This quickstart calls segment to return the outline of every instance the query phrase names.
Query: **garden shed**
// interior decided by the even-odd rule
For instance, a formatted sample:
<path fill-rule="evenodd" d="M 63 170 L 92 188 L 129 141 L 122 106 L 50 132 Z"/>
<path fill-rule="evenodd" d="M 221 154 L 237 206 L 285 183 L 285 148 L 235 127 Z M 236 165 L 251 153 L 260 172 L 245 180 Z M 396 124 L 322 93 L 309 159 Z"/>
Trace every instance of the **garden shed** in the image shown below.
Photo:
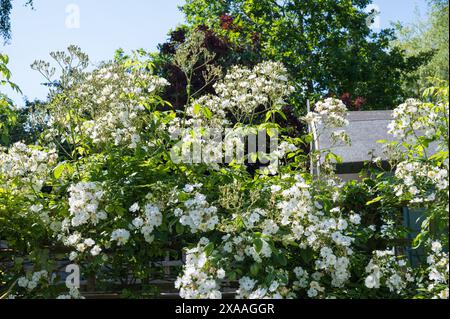
<path fill-rule="evenodd" d="M 323 129 L 322 133 L 318 137 L 318 145 L 321 150 L 329 149 L 342 159 L 342 163 L 337 164 L 337 174 L 344 180 L 355 180 L 359 179 L 359 174 L 365 162 L 375 158 L 380 158 L 382 162 L 382 167 L 388 167 L 386 154 L 383 153 L 383 144 L 377 142 L 382 140 L 391 141 L 396 139 L 388 133 L 388 126 L 392 119 L 392 110 L 379 110 L 377 111 L 353 111 L 348 114 L 349 125 L 345 129 L 351 140 L 351 145 L 347 145 L 343 143 L 334 145 L 330 138 L 330 136 L 333 130 L 328 128 Z M 432 155 L 436 149 L 436 144 L 431 144 L 429 148 Z M 421 135 L 419 131 L 417 135 Z"/>
<path fill-rule="evenodd" d="M 358 179 L 359 174 L 365 162 L 371 159 L 371 156 L 378 157 L 385 161 L 386 157 L 383 153 L 382 144 L 376 142 L 380 140 L 389 140 L 393 138 L 388 133 L 388 125 L 392 118 L 392 111 L 357 111 L 349 112 L 348 118 L 349 126 L 345 129 L 351 140 L 351 145 L 339 144 L 334 146 L 330 138 L 332 129 L 324 129 L 322 134 L 318 136 L 318 144 L 320 149 L 331 149 L 331 151 L 342 159 L 342 164 L 338 164 L 337 169 L 337 173 L 345 180 Z"/>

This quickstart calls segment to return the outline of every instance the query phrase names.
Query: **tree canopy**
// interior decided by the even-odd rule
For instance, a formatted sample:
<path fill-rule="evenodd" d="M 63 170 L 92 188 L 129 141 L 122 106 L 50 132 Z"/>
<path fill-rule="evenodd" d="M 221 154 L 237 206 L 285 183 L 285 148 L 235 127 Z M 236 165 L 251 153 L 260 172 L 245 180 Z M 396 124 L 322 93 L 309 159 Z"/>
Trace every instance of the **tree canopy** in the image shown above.
<path fill-rule="evenodd" d="M 296 0 L 275 1 L 271 0 L 236 0 L 224 1 L 189 0 L 181 8 L 186 15 L 188 22 L 194 25 L 206 25 L 225 35 L 232 41 L 251 44 L 255 42 L 259 43 L 262 57 L 283 62 L 288 68 L 295 81 L 302 90 L 298 90 L 300 96 L 296 100 L 304 106 L 304 101 L 301 97 L 306 95 L 311 98 L 317 98 L 328 94 L 345 98 L 352 109 L 390 109 L 403 98 L 401 82 L 402 75 L 418 68 L 429 57 L 424 54 L 415 55 L 406 57 L 400 48 L 393 48 L 389 45 L 395 38 L 395 31 L 387 28 L 376 33 L 371 30 L 370 23 L 373 15 L 365 10 L 372 0 L 344 1 L 325 0 L 321 1 L 311 0 L 300 1 Z"/>
<path fill-rule="evenodd" d="M 6 43 L 8 41 L 11 39 L 11 22 L 10 17 L 13 6 L 12 4 L 12 0 L 0 0 L 0 37 L 2 37 Z M 25 5 L 33 7 L 33 0 L 26 0 Z"/>
<path fill-rule="evenodd" d="M 427 62 L 416 71 L 409 75 L 406 80 L 405 88 L 411 96 L 421 94 L 420 90 L 432 83 L 433 79 L 440 79 L 448 82 L 449 78 L 449 9 L 448 0 L 433 0 L 429 2 L 430 6 L 427 19 L 423 20 L 417 19 L 417 22 L 408 25 L 396 24 L 396 28 L 399 40 L 394 43 L 405 51 L 407 55 L 411 56 L 431 51 L 432 55 Z"/>

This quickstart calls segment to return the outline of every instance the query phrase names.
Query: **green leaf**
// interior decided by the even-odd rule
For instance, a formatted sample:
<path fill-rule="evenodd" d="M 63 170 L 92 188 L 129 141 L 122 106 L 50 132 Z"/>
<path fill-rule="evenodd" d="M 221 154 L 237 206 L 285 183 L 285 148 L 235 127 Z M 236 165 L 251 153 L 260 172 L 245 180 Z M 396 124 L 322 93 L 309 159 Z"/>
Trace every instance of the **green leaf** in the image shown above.
<path fill-rule="evenodd" d="M 306 144 L 308 144 L 312 142 L 313 141 L 313 137 L 312 134 L 307 134 L 309 135 L 306 135 L 303 137 L 305 145 Z"/>
<path fill-rule="evenodd" d="M 250 268 L 250 272 L 252 276 L 256 277 L 258 274 L 261 268 L 261 265 L 258 263 L 254 263 Z"/>
<path fill-rule="evenodd" d="M 448 151 L 440 151 L 436 153 L 429 157 L 430 160 L 436 160 L 441 161 L 447 159 L 449 155 Z"/>
<path fill-rule="evenodd" d="M 341 157 L 331 152 L 325 155 L 326 159 L 327 160 L 334 159 L 336 163 L 341 164 L 343 163 L 343 161 Z"/>
<path fill-rule="evenodd" d="M 175 229 L 177 234 L 183 234 L 185 229 L 185 227 L 179 223 L 176 223 Z"/>
<path fill-rule="evenodd" d="M 267 133 L 269 137 L 272 137 L 276 136 L 276 135 L 278 131 L 274 128 L 267 128 Z"/>
<path fill-rule="evenodd" d="M 262 249 L 263 245 L 263 241 L 259 238 L 255 238 L 253 244 L 254 242 L 255 249 L 258 254 Z"/>
<path fill-rule="evenodd" d="M 273 255 L 274 259 L 274 261 L 278 264 L 282 266 L 286 266 L 287 264 L 287 258 L 283 255 L 285 254 L 278 254 L 278 253 Z"/>
<path fill-rule="evenodd" d="M 382 200 L 383 198 L 383 196 L 379 196 L 370 201 L 366 202 L 366 206 L 368 206 L 378 202 Z"/>
<path fill-rule="evenodd" d="M 214 242 L 213 244 L 212 242 L 208 244 L 204 249 L 205 252 L 207 256 L 211 255 L 211 254 L 213 251 L 215 247 Z"/>
<path fill-rule="evenodd" d="M 258 153 L 254 152 L 254 153 L 249 154 L 250 161 L 254 163 L 257 161 L 258 157 Z"/>
<path fill-rule="evenodd" d="M 66 163 L 62 163 L 58 165 L 54 170 L 53 174 L 56 179 L 59 179 L 61 176 L 64 170 L 65 164 Z"/>
<path fill-rule="evenodd" d="M 295 157 L 297 155 L 294 153 L 289 153 L 287 156 L 288 159 Z"/>
<path fill-rule="evenodd" d="M 206 119 L 211 119 L 212 117 L 212 113 L 210 109 L 206 107 L 203 107 L 202 110 L 202 112 Z"/>
<path fill-rule="evenodd" d="M 413 240 L 412 244 L 412 248 L 415 249 L 419 248 L 422 243 L 423 239 L 424 233 L 419 233 Z"/>
<path fill-rule="evenodd" d="M 273 111 L 271 110 L 267 112 L 265 118 L 265 122 L 268 122 L 270 120 L 273 113 Z"/>
<path fill-rule="evenodd" d="M 193 108 L 194 115 L 198 115 L 199 114 L 201 110 L 201 106 L 199 104 L 195 104 L 194 103 Z"/>
<path fill-rule="evenodd" d="M 313 253 L 310 249 L 306 249 L 301 251 L 300 256 L 303 260 L 305 263 L 309 263 L 312 259 L 313 257 Z"/>
<path fill-rule="evenodd" d="M 287 120 L 287 118 L 285 114 L 281 110 L 277 110 L 276 113 L 280 115 L 284 120 Z"/>
<path fill-rule="evenodd" d="M 231 272 L 227 274 L 228 279 L 231 281 L 235 281 L 237 279 L 237 275 L 236 272 Z"/>
<path fill-rule="evenodd" d="M 67 162 L 62 162 L 64 163 L 61 163 L 55 168 L 53 173 L 55 178 L 58 179 L 61 177 L 64 171 L 67 171 L 67 173 L 72 174 L 74 171 L 74 169 L 71 164 Z"/>

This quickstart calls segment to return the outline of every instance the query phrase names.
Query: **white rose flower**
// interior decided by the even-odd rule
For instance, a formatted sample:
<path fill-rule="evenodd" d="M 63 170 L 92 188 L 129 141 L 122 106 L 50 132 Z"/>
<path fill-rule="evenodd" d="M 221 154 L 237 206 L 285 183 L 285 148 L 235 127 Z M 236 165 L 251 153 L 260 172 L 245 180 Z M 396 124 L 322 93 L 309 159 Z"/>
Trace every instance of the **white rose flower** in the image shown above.
<path fill-rule="evenodd" d="M 90 251 L 90 252 L 92 256 L 96 256 L 99 255 L 102 250 L 99 245 L 95 245 Z"/>
<path fill-rule="evenodd" d="M 133 204 L 129 209 L 130 212 L 137 212 L 139 209 L 139 205 L 137 202 Z"/>

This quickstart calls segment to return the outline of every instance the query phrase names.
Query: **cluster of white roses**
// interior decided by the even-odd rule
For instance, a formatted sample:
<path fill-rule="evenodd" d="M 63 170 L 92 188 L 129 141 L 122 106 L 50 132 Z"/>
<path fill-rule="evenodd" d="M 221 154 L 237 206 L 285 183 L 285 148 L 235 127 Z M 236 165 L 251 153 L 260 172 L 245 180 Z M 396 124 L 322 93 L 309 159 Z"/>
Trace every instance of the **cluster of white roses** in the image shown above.
<path fill-rule="evenodd" d="M 144 207 L 144 216 L 139 216 L 133 219 L 131 228 L 139 231 L 143 235 L 146 242 L 152 243 L 154 239 L 153 233 L 154 229 L 161 225 L 163 220 L 163 216 L 158 206 L 152 203 L 146 203 Z M 130 212 L 137 213 L 140 209 L 139 204 L 135 203 L 129 208 Z"/>
<path fill-rule="evenodd" d="M 347 257 L 337 257 L 334 253 L 332 249 L 328 247 L 323 247 L 320 252 L 321 259 L 316 260 L 316 265 L 317 269 L 327 271 L 331 274 L 332 278 L 332 282 L 331 282 L 334 287 L 343 287 L 344 285 L 350 277 L 350 273 L 348 269 L 350 261 Z"/>
<path fill-rule="evenodd" d="M 104 199 L 104 192 L 101 185 L 96 182 L 80 182 L 70 186 L 69 189 L 70 194 L 69 199 L 69 208 L 70 218 L 66 218 L 58 225 L 52 228 L 56 232 L 58 240 L 61 240 L 65 246 L 72 247 L 76 249 L 70 253 L 69 259 L 73 260 L 77 259 L 80 253 L 88 252 L 93 256 L 99 255 L 102 250 L 101 246 L 91 238 L 83 238 L 83 230 L 73 230 L 76 229 L 82 229 L 83 226 L 88 227 L 92 226 L 96 227 L 98 223 L 107 219 L 107 213 L 101 209 Z"/>
<path fill-rule="evenodd" d="M 285 103 L 284 98 L 290 95 L 295 89 L 288 84 L 288 78 L 287 71 L 281 63 L 277 62 L 266 61 L 255 66 L 252 70 L 248 68 L 240 66 L 233 66 L 222 81 L 219 82 L 214 86 L 222 108 L 231 112 L 238 120 L 242 120 L 254 113 L 258 107 L 264 106 L 264 109 L 280 109 Z"/>
<path fill-rule="evenodd" d="M 143 71 L 138 67 L 125 67 L 121 65 L 113 64 L 103 66 L 89 74 L 83 82 L 75 87 L 70 93 L 70 101 L 80 101 L 71 112 L 67 113 L 67 107 L 56 105 L 48 122 L 49 127 L 47 135 L 50 139 L 56 134 L 60 134 L 63 138 L 71 141 L 74 133 L 91 138 L 95 144 L 104 144 L 113 141 L 115 146 L 124 145 L 129 148 L 135 149 L 141 141 L 141 133 L 147 123 L 143 122 L 143 117 L 147 103 L 153 96 L 169 84 L 165 79 L 152 75 L 148 71 Z M 75 127 L 71 128 L 74 123 Z"/>
<path fill-rule="evenodd" d="M 175 216 L 179 217 L 180 223 L 185 226 L 189 227 L 192 233 L 203 232 L 214 230 L 216 225 L 220 222 L 217 213 L 218 208 L 207 202 L 206 196 L 198 191 L 196 190 L 202 187 L 202 184 L 191 185 L 189 184 L 184 187 L 183 192 L 191 197 L 183 202 L 184 208 L 176 208 L 174 211 Z"/>
<path fill-rule="evenodd" d="M 95 182 L 82 182 L 71 185 L 69 189 L 70 194 L 69 201 L 69 210 L 71 217 L 70 223 L 74 227 L 78 227 L 89 223 L 95 226 L 102 220 L 106 220 L 107 216 L 106 212 L 100 209 L 100 205 L 104 195 L 104 192 L 100 184 Z"/>
<path fill-rule="evenodd" d="M 301 119 L 308 124 L 314 143 L 315 152 L 312 152 L 310 156 L 312 161 L 317 163 L 318 167 L 321 167 L 323 171 L 330 176 L 334 175 L 334 164 L 325 157 L 325 160 L 322 160 L 322 154 L 330 151 L 325 149 L 321 149 L 318 143 L 320 135 L 327 134 L 332 143 L 335 145 L 342 143 L 346 145 L 350 145 L 351 141 L 350 137 L 344 129 L 338 129 L 348 126 L 349 122 L 347 118 L 348 112 L 347 108 L 341 100 L 333 98 L 328 98 L 324 100 L 317 102 L 313 111 L 308 112 L 306 116 L 302 117 Z"/>
<path fill-rule="evenodd" d="M 216 128 L 220 128 L 228 126 L 231 124 L 227 118 L 227 103 L 221 99 L 221 97 L 214 95 L 205 95 L 193 101 L 191 105 L 187 107 L 186 111 L 186 115 L 190 116 L 186 123 L 188 127 L 192 127 L 196 126 L 203 127 Z"/>
<path fill-rule="evenodd" d="M 315 110 L 309 113 L 303 118 L 306 122 L 311 123 L 323 123 L 325 127 L 332 128 L 338 128 L 348 126 L 349 123 L 347 119 L 346 120 L 348 110 L 344 103 L 341 100 L 333 98 L 328 98 L 324 100 L 317 102 L 315 106 Z"/>
<path fill-rule="evenodd" d="M 206 164 L 211 168 L 216 169 L 220 168 L 219 164 L 224 163 L 225 156 L 227 156 L 227 149 L 234 151 L 235 144 L 237 149 L 244 149 L 243 139 L 239 135 L 236 139 L 228 134 L 229 129 L 220 122 L 220 117 L 213 115 L 208 119 L 204 119 L 199 115 L 197 118 L 183 119 L 176 117 L 167 125 L 163 124 L 158 130 L 162 130 L 168 132 L 172 140 L 180 141 L 171 147 L 171 158 L 175 163 Z"/>
<path fill-rule="evenodd" d="M 427 268 L 428 278 L 428 283 L 426 287 L 428 292 L 432 293 L 432 298 L 445 299 L 449 299 L 449 259 L 448 252 L 443 251 L 442 243 L 435 241 L 431 243 L 431 251 L 427 258 L 428 270 Z"/>
<path fill-rule="evenodd" d="M 311 297 L 315 297 L 317 296 L 319 292 L 323 292 L 325 288 L 319 287 L 321 286 L 316 284 L 318 282 L 310 281 L 309 276 L 310 278 L 308 271 L 303 268 L 304 267 L 298 266 L 293 269 L 293 271 L 296 279 L 293 283 L 293 289 L 296 290 L 300 290 L 309 288 L 307 291 L 307 295 Z"/>
<path fill-rule="evenodd" d="M 225 272 L 222 268 L 215 269 L 207 265 L 208 259 L 207 255 L 205 251 L 205 246 L 209 244 L 209 240 L 205 238 L 202 238 L 197 247 L 191 249 L 186 252 L 186 261 L 184 266 L 182 275 L 178 277 L 175 283 L 175 287 L 180 290 L 180 296 L 185 299 L 219 299 L 223 296 L 220 290 L 220 280 L 225 277 Z"/>
<path fill-rule="evenodd" d="M 436 198 L 436 196 L 439 192 L 448 191 L 449 182 L 448 181 L 448 167 L 445 165 L 441 167 L 437 167 L 429 164 L 417 161 L 403 161 L 398 164 L 395 173 L 396 178 L 397 178 L 403 182 L 395 187 L 396 196 L 410 195 L 413 197 L 412 202 L 416 203 L 423 202 L 433 202 Z"/>
<path fill-rule="evenodd" d="M 312 279 L 316 279 L 311 281 L 309 285 L 309 289 L 307 291 L 307 293 L 308 297 L 313 298 L 319 297 L 317 296 L 323 297 L 325 291 L 325 287 L 321 286 L 319 282 L 321 277 L 320 273 L 316 273 L 318 272 L 312 274 Z M 315 274 L 316 276 L 316 278 L 313 277 Z"/>
<path fill-rule="evenodd" d="M 49 278 L 48 277 L 48 273 L 45 269 L 41 271 L 35 272 L 27 277 L 27 276 L 20 277 L 17 282 L 18 286 L 24 288 L 25 288 L 29 291 L 35 290 L 34 289 L 44 280 L 48 282 Z"/>
<path fill-rule="evenodd" d="M 449 185 L 448 176 L 448 119 L 449 109 L 447 88 L 447 98 L 435 103 L 426 103 L 413 99 L 409 99 L 393 111 L 393 119 L 388 127 L 390 133 L 401 141 L 400 146 L 409 148 L 407 153 L 402 149 L 398 150 L 395 144 L 393 150 L 398 152 L 392 157 L 400 162 L 396 164 L 395 176 L 399 183 L 394 186 L 395 196 L 408 200 L 411 205 L 418 204 L 432 212 L 439 212 L 438 219 L 446 218 L 448 223 L 448 189 Z M 426 271 L 428 277 L 416 279 L 418 285 L 425 291 L 434 298 L 448 298 L 448 253 L 442 251 L 442 246 L 440 242 L 435 241 L 424 246 L 428 249 L 431 245 L 431 250 L 427 259 L 428 267 Z M 442 154 L 444 161 L 436 160 L 426 154 L 432 151 L 429 142 L 436 142 L 437 146 L 436 151 Z M 379 279 L 372 275 L 368 280 L 370 286 L 379 286 Z M 411 281 L 411 277 L 407 277 L 405 281 Z M 393 264 L 391 268 L 395 269 L 397 265 Z M 422 229 L 433 234 L 429 229 Z M 388 287 L 389 281 L 385 281 Z M 389 287 L 392 290 L 397 287 Z M 396 276 L 394 281 L 398 281 Z"/>
<path fill-rule="evenodd" d="M 272 284 L 267 286 L 258 279 L 245 276 L 240 279 L 240 287 L 237 293 L 237 298 L 288 298 L 295 297 L 299 291 L 304 291 L 310 298 L 327 296 L 325 290 L 329 283 L 336 288 L 344 287 L 350 278 L 350 257 L 353 253 L 351 246 L 354 240 L 350 235 L 360 223 L 361 219 L 359 215 L 354 213 L 347 217 L 337 207 L 326 213 L 324 207 L 314 199 L 310 192 L 310 185 L 299 175 L 284 176 L 283 186 L 273 185 L 269 188 L 272 195 L 267 196 L 267 200 L 274 202 L 275 209 L 267 210 L 260 208 L 253 208 L 241 214 L 233 214 L 232 220 L 241 219 L 242 223 L 235 222 L 221 225 L 222 229 L 226 230 L 227 234 L 223 235 L 220 242 L 214 250 L 214 254 L 222 257 L 216 265 L 233 265 L 233 267 L 250 263 L 255 265 L 256 269 L 262 269 L 266 272 L 279 272 L 273 269 L 271 259 L 275 255 L 279 254 L 277 244 L 293 243 L 301 249 L 309 249 L 317 253 L 318 257 L 315 261 L 313 270 L 310 275 L 300 267 L 296 268 L 295 274 L 298 280 L 290 284 L 288 279 L 284 280 L 274 280 Z M 210 260 L 209 264 L 215 265 L 215 261 Z M 262 234 L 255 237 L 255 233 Z"/>
<path fill-rule="evenodd" d="M 176 285 L 180 290 L 180 296 L 183 298 L 221 298 L 219 283 L 225 276 L 225 272 L 221 267 L 225 267 L 227 263 L 245 262 L 246 258 L 250 258 L 252 261 L 262 265 L 263 259 L 267 259 L 271 257 L 272 251 L 267 241 L 261 238 L 257 245 L 252 231 L 245 231 L 233 236 L 229 233 L 223 236 L 220 245 L 209 254 L 206 253 L 204 247 L 210 242 L 205 238 L 201 239 L 198 247 L 188 251 L 188 259 L 182 273 L 178 279 Z M 236 298 L 282 298 L 279 292 L 285 284 L 273 282 L 271 286 L 257 285 L 258 281 L 248 277 L 244 277 L 239 280 L 240 286 L 237 292 Z M 253 229 L 257 226 L 261 226 L 259 222 L 267 213 L 261 209 L 254 209 L 244 221 L 248 225 L 248 229 Z M 278 232 L 278 227 L 273 220 L 267 219 L 264 223 L 264 230 L 267 235 Z M 219 261 L 210 257 L 213 255 L 222 257 Z"/>
<path fill-rule="evenodd" d="M 397 256 L 394 249 L 389 249 L 382 251 L 374 251 L 373 256 L 366 268 L 367 278 L 366 276 L 365 283 L 366 287 L 370 289 L 378 289 L 382 287 L 386 287 L 392 292 L 399 294 L 411 283 L 415 281 L 412 271 L 407 265 L 406 260 L 401 256 Z"/>
<path fill-rule="evenodd" d="M 25 276 L 20 277 L 17 281 L 17 285 L 22 288 L 26 289 L 27 293 L 29 293 L 40 287 L 38 286 L 44 287 L 49 285 L 53 283 L 55 275 L 50 276 L 46 270 L 42 270 Z M 71 287 L 67 294 L 62 294 L 56 297 L 56 299 L 85 299 L 85 297 L 81 295 L 79 289 L 75 287 Z M 13 293 L 10 293 L 7 298 L 10 299 L 15 299 L 20 296 L 23 297 L 21 292 L 17 292 Z"/>
<path fill-rule="evenodd" d="M 342 215 L 339 207 L 332 208 L 329 212 L 337 217 L 326 216 L 322 204 L 314 200 L 310 192 L 310 185 L 299 175 L 295 175 L 295 183 L 281 192 L 281 199 L 276 205 L 280 209 L 281 225 L 290 225 L 291 229 L 290 239 L 298 240 L 302 241 L 301 247 L 310 247 L 317 250 L 324 246 L 322 240 L 329 241 L 339 246 L 351 254 L 350 246 L 354 239 L 344 234 L 350 229 L 351 224 L 357 225 L 360 219 L 357 214 L 352 215 L 348 220 Z"/>
<path fill-rule="evenodd" d="M 192 118 L 191 125 L 211 127 L 222 127 L 231 124 L 227 119 L 228 112 L 234 114 L 236 118 L 241 120 L 255 112 L 258 107 L 262 106 L 264 110 L 271 108 L 278 109 L 285 104 L 283 99 L 293 92 L 293 88 L 288 84 L 287 71 L 281 63 L 266 61 L 255 66 L 252 70 L 242 66 L 233 66 L 227 74 L 224 79 L 218 82 L 214 86 L 217 95 L 205 95 L 192 102 L 186 110 L 186 114 Z"/>
<path fill-rule="evenodd" d="M 140 128 L 138 123 L 140 120 L 141 112 L 146 109 L 142 106 L 137 106 L 131 107 L 121 103 L 110 103 L 110 110 L 97 119 L 88 121 L 83 124 L 83 129 L 86 134 L 92 138 L 94 143 L 105 143 L 113 140 L 115 145 L 117 146 L 126 144 L 129 148 L 135 149 L 141 140 L 140 133 Z"/>
<path fill-rule="evenodd" d="M 62 294 L 56 297 L 58 298 L 55 299 L 85 299 L 85 297 L 81 295 L 80 291 L 75 287 L 71 287 L 68 293 L 69 294 Z"/>
<path fill-rule="evenodd" d="M 111 233 L 111 241 L 116 241 L 118 246 L 122 246 L 126 244 L 128 241 L 130 237 L 130 233 L 128 230 L 120 228 L 115 230 Z"/>
<path fill-rule="evenodd" d="M 220 163 L 223 163 L 224 151 L 224 143 L 222 140 L 223 131 L 200 127 L 196 127 L 191 130 L 186 131 L 182 138 L 183 147 L 182 151 L 182 155 L 185 159 L 182 161 L 185 163 L 203 163 L 208 165 L 212 168 L 218 169 Z M 193 151 L 191 156 L 191 147 Z"/>
<path fill-rule="evenodd" d="M 261 174 L 268 175 L 277 175 L 280 164 L 280 161 L 284 159 L 288 154 L 296 152 L 299 149 L 295 145 L 287 141 L 282 141 L 277 147 L 277 148 L 266 153 L 262 156 L 264 160 L 270 164 L 260 169 Z M 251 159 L 252 154 L 249 154 L 249 158 Z M 260 161 L 261 160 L 261 156 L 259 156 Z M 257 153 L 252 153 L 255 155 Z"/>
<path fill-rule="evenodd" d="M 102 69 L 94 76 L 97 83 L 100 82 L 104 86 L 102 90 L 96 92 L 97 96 L 89 99 L 99 104 L 107 105 L 107 108 L 96 108 L 104 111 L 96 113 L 93 119 L 84 123 L 85 133 L 92 137 L 94 143 L 105 143 L 112 139 L 115 145 L 126 145 L 130 148 L 136 148 L 141 139 L 140 133 L 145 125 L 142 121 L 142 116 L 145 111 L 144 103 L 146 99 L 153 94 L 160 91 L 169 84 L 165 79 L 140 72 L 128 72 L 123 70 L 119 70 L 119 74 L 113 72 L 117 70 Z M 125 100 L 121 97 L 126 96 Z"/>
<path fill-rule="evenodd" d="M 232 237 L 230 234 L 224 235 L 222 238 L 221 248 L 222 254 L 228 254 L 235 261 L 240 262 L 244 261 L 248 256 L 251 260 L 257 263 L 262 263 L 264 258 L 270 258 L 272 255 L 272 250 L 269 245 L 267 241 L 261 238 L 258 245 L 255 244 L 253 234 L 250 232 L 246 232 Z"/>
<path fill-rule="evenodd" d="M 53 167 L 57 162 L 58 157 L 55 150 L 45 151 L 30 147 L 20 142 L 11 146 L 8 150 L 0 149 L 0 186 L 5 189 L 15 194 L 24 193 L 28 194 L 41 191 L 47 178 L 51 175 L 51 171 Z"/>
<path fill-rule="evenodd" d="M 87 251 L 93 256 L 98 256 L 103 249 L 91 238 L 83 239 L 82 235 L 78 232 L 74 232 L 74 233 L 66 237 L 64 237 L 63 242 L 66 246 L 70 247 L 74 247 L 77 251 L 72 251 L 69 256 L 69 260 L 73 261 L 79 257 L 79 253 L 83 253 Z"/>
<path fill-rule="evenodd" d="M 187 161 L 196 163 L 203 162 L 214 168 L 219 168 L 218 163 L 223 163 L 225 157 L 234 155 L 228 153 L 229 150 L 242 150 L 242 158 L 234 158 L 239 162 L 243 161 L 245 138 L 248 134 L 244 129 L 225 133 L 223 129 L 232 126 L 228 116 L 233 115 L 237 122 L 251 124 L 255 116 L 263 114 L 266 110 L 279 110 L 285 103 L 283 99 L 293 92 L 293 88 L 288 83 L 287 72 L 282 64 L 273 62 L 264 62 L 257 65 L 251 70 L 241 66 L 233 66 L 224 79 L 215 84 L 216 95 L 205 95 L 192 102 L 186 109 L 187 118 L 181 119 L 177 117 L 172 120 L 167 129 L 172 136 L 181 137 L 183 148 L 190 154 L 192 145 L 199 150 L 198 159 L 191 159 Z M 285 148 L 282 148 L 273 153 L 285 153 Z M 268 169 L 273 172 L 278 168 L 273 165 Z M 276 160 L 280 154 L 272 154 Z"/>
<path fill-rule="evenodd" d="M 449 110 L 448 104 L 440 103 L 432 108 L 430 105 L 414 99 L 408 99 L 406 102 L 398 106 L 393 112 L 393 116 L 394 120 L 388 126 L 389 133 L 398 138 L 403 139 L 412 139 L 416 140 L 418 135 L 416 133 L 420 132 L 429 138 L 435 137 L 441 127 L 448 127 L 448 121 L 446 124 L 444 119 L 448 118 Z"/>
<path fill-rule="evenodd" d="M 351 246 L 354 240 L 348 233 L 361 222 L 359 214 L 353 214 L 349 217 L 344 217 L 339 207 L 336 207 L 330 210 L 330 214 L 325 214 L 322 204 L 314 200 L 309 191 L 310 186 L 299 176 L 296 176 L 296 181 L 291 187 L 281 191 L 282 198 L 277 205 L 280 210 L 281 225 L 289 225 L 290 231 L 289 235 L 285 235 L 285 240 L 294 241 L 298 243 L 300 248 L 310 248 L 318 252 L 320 256 L 315 263 L 315 277 L 320 278 L 327 273 L 332 277 L 331 284 L 335 287 L 343 287 L 350 277 L 349 266 L 350 268 L 350 262 L 349 258 L 353 253 Z M 315 295 L 323 290 L 314 288 L 308 295 Z M 317 286 L 314 282 L 312 286 Z"/>
<path fill-rule="evenodd" d="M 243 164 L 246 160 L 250 163 L 255 163 L 259 160 L 260 164 L 269 164 L 261 169 L 261 173 L 266 175 L 270 174 L 274 175 L 278 172 L 279 162 L 288 154 L 299 150 L 295 145 L 287 141 L 281 140 L 282 142 L 278 145 L 277 132 L 271 131 L 272 136 L 270 140 L 265 140 L 268 130 L 263 129 L 259 130 L 248 127 L 226 128 L 197 127 L 185 130 L 181 137 L 181 141 L 174 146 L 171 151 L 172 160 L 177 163 L 181 162 L 185 163 L 198 164 L 203 163 L 216 170 L 220 169 L 220 164 L 229 163 Z M 181 131 L 175 130 L 174 138 Z M 264 138 L 263 142 L 260 141 Z"/>
<path fill-rule="evenodd" d="M 285 298 L 290 299 L 295 298 L 295 294 L 288 288 L 285 286 L 288 281 L 288 271 L 281 269 L 276 270 L 272 267 L 268 267 L 270 272 L 272 273 L 275 279 L 268 285 L 262 284 L 258 284 L 258 281 L 246 276 L 239 279 L 239 287 L 237 291 L 236 299 L 281 299 Z"/>
<path fill-rule="evenodd" d="M 243 215 L 243 219 L 246 227 L 248 228 L 246 229 L 253 229 L 264 215 L 265 217 L 267 213 L 265 210 L 258 208 L 256 209 L 254 209 Z"/>

